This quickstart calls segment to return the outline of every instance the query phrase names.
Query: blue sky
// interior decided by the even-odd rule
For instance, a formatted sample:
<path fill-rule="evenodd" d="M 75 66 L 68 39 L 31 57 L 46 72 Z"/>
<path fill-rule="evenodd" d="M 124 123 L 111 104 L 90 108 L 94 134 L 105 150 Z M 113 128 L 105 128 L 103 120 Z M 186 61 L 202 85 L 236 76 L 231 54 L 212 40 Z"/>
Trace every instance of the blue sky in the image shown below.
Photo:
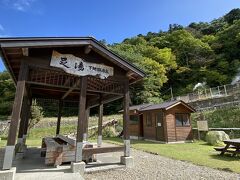
<path fill-rule="evenodd" d="M 240 8 L 240 0 L 150 0 L 76 0 L 0 0 L 0 37 L 43 36 L 92 36 L 99 40 L 104 39 L 109 43 L 120 42 L 125 38 L 135 36 L 139 34 L 145 34 L 150 31 L 157 32 L 160 30 L 167 30 L 169 25 L 175 23 L 183 25 L 187 25 L 192 22 L 197 22 L 201 21 L 208 22 L 225 14 L 233 8 Z M 0 72 L 5 68 L 0 59 Z"/>

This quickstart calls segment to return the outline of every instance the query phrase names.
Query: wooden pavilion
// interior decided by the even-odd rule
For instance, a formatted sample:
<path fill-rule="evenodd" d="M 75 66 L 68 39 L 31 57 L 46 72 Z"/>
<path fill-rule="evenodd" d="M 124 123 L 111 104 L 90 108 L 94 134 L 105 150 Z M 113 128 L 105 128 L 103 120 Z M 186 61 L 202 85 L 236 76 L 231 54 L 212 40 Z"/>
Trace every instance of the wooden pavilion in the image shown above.
<path fill-rule="evenodd" d="M 144 72 L 132 64 L 118 56 L 92 37 L 46 37 L 32 38 L 0 38 L 0 50 L 2 59 L 14 82 L 16 86 L 16 92 L 13 107 L 10 126 L 4 158 L 3 169 L 11 169 L 14 156 L 16 142 L 16 138 L 18 135 L 18 143 L 25 144 L 29 121 L 29 115 L 32 99 L 35 98 L 55 99 L 59 101 L 59 109 L 57 123 L 56 134 L 60 134 L 61 116 L 61 111 L 63 102 L 69 100 L 78 102 L 79 106 L 78 121 L 76 143 L 75 162 L 82 162 L 83 140 L 87 133 L 89 108 L 99 106 L 99 112 L 98 144 L 101 144 L 102 136 L 102 130 L 103 104 L 111 102 L 118 99 L 123 98 L 124 155 L 124 157 L 130 157 L 130 143 L 128 130 L 129 122 L 129 85 L 140 80 L 145 76 Z"/>

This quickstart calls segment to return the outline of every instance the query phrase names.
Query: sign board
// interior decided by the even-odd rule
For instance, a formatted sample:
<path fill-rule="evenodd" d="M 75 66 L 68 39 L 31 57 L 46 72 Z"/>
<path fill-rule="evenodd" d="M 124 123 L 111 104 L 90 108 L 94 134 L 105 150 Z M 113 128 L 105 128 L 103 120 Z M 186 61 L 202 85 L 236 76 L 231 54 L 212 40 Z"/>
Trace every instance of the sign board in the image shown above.
<path fill-rule="evenodd" d="M 56 52 L 58 51 L 53 51 L 53 53 L 51 59 L 50 66 L 57 67 L 62 69 L 67 73 L 76 75 L 81 76 L 91 75 L 94 76 L 98 76 L 102 79 L 104 79 L 110 76 L 113 76 L 113 67 L 111 67 L 101 64 L 92 63 L 86 62 L 81 58 L 75 56 L 71 54 L 63 54 Z"/>
<path fill-rule="evenodd" d="M 200 121 L 197 121 L 197 125 L 198 131 L 208 131 L 208 121 L 204 120 Z"/>

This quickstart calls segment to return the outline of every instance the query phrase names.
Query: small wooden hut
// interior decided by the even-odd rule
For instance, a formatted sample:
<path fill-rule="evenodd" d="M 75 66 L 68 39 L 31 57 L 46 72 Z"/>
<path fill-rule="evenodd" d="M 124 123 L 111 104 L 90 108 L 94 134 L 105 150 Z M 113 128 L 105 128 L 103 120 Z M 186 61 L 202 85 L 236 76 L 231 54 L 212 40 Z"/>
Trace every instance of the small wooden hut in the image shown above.
<path fill-rule="evenodd" d="M 193 138 L 191 122 L 190 118 L 192 112 L 195 112 L 195 109 L 190 106 L 182 101 L 171 101 L 158 104 L 146 104 L 135 106 L 130 106 L 130 122 L 129 131 L 131 138 L 138 138 L 147 139 L 165 142 L 171 142 L 192 140 Z"/>

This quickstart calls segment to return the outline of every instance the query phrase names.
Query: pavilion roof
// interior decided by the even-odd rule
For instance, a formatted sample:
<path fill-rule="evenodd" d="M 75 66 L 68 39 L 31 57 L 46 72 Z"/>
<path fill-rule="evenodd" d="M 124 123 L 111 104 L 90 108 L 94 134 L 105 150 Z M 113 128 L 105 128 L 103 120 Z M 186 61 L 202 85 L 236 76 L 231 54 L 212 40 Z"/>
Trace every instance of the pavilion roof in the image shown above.
<path fill-rule="evenodd" d="M 89 46 L 96 52 L 101 55 L 113 63 L 125 70 L 128 74 L 131 83 L 135 82 L 142 79 L 146 74 L 139 68 L 110 50 L 94 38 L 92 37 L 9 37 L 7 38 L 0 38 L 0 50 L 3 61 L 6 67 L 9 71 L 16 84 L 16 82 L 18 73 L 19 69 L 14 63 L 18 59 L 24 56 L 24 49 L 31 48 L 44 48 L 65 47 Z"/>

